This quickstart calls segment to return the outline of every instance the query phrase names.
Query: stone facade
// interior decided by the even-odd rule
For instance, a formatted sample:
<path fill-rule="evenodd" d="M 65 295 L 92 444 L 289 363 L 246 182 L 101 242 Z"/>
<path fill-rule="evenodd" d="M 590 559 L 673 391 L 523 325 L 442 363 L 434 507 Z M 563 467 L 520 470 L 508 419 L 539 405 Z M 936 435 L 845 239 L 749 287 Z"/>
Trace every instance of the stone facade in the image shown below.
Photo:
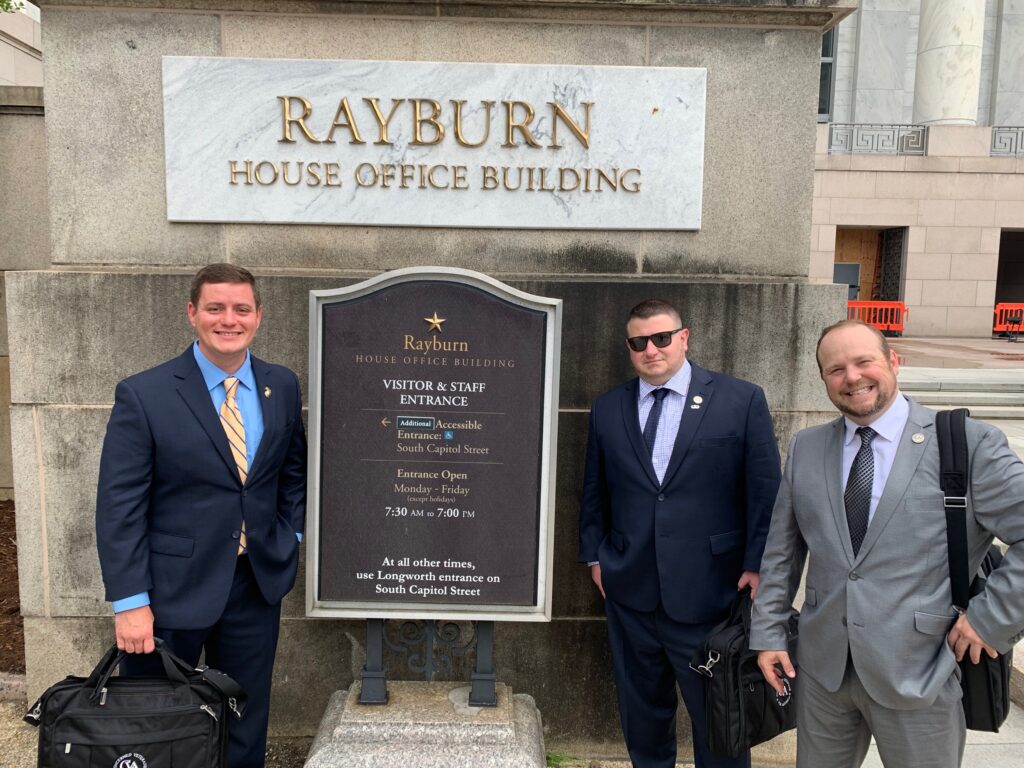
<path fill-rule="evenodd" d="M 589 402 L 630 374 L 621 339 L 624 314 L 636 301 L 657 294 L 681 305 L 691 329 L 692 359 L 764 385 L 783 449 L 794 431 L 830 414 L 812 357 L 818 330 L 843 315 L 842 288 L 808 281 L 814 144 L 813 114 L 821 31 L 851 10 L 853 1 L 773 0 L 721 3 L 644 0 L 630 3 L 482 2 L 343 3 L 230 0 L 107 0 L 43 4 L 51 268 L 7 274 L 14 458 L 23 614 L 26 618 L 30 696 L 69 671 L 82 672 L 112 636 L 109 605 L 103 601 L 92 523 L 100 444 L 117 379 L 179 353 L 192 337 L 184 312 L 189 278 L 199 264 L 227 260 L 252 268 L 260 278 L 266 309 L 255 352 L 296 369 L 305 388 L 308 366 L 308 291 L 349 284 L 387 269 L 413 265 L 457 266 L 483 271 L 524 291 L 563 299 L 553 622 L 545 624 L 500 623 L 495 633 L 498 679 L 537 699 L 549 745 L 602 741 L 621 748 L 601 606 L 585 568 L 576 563 L 577 514 Z M 709 73 L 702 230 L 697 232 L 489 230 L 169 223 L 165 210 L 160 55 L 392 59 L 706 67 Z M 362 623 L 305 619 L 301 583 L 287 600 L 275 681 L 272 728 L 277 733 L 312 736 L 331 693 L 350 684 L 364 661 Z M 758 141 L 740 139 L 741 126 L 757 125 Z M 389 660 L 392 676 L 409 677 L 398 657 Z"/>

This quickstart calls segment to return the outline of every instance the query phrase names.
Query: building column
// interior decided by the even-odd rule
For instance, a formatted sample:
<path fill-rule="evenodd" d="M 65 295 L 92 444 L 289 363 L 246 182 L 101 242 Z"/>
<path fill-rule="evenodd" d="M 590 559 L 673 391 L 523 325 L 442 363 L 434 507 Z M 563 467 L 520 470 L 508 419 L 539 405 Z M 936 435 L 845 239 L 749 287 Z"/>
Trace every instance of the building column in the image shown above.
<path fill-rule="evenodd" d="M 985 0 L 921 0 L 913 116 L 914 124 L 953 125 L 975 125 L 977 121 L 985 14 Z"/>

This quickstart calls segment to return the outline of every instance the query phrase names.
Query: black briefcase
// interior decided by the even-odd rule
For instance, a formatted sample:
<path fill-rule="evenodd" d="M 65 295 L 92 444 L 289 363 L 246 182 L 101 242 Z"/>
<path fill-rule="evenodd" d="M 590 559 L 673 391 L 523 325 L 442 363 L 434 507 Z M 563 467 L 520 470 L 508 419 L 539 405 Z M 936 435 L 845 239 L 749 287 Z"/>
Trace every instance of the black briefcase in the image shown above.
<path fill-rule="evenodd" d="M 728 617 L 711 630 L 689 666 L 705 678 L 705 700 L 708 745 L 713 752 L 732 757 L 740 756 L 752 747 L 796 727 L 795 680 L 783 678 L 787 693 L 780 695 L 767 683 L 757 664 L 757 651 L 749 649 L 751 602 L 749 590 L 744 589 L 734 600 Z M 787 623 L 788 649 L 792 662 L 796 665 L 796 651 L 798 612 L 793 609 Z"/>
<path fill-rule="evenodd" d="M 111 676 L 125 655 L 114 646 L 105 654 L 88 678 L 70 676 L 46 690 L 23 719 L 39 729 L 38 768 L 93 768 L 97 766 L 127 768 L 226 768 L 227 717 L 241 718 L 245 704 L 245 693 L 231 678 L 218 671 L 206 668 L 194 669 L 173 654 L 158 639 L 156 652 L 161 656 L 165 677 L 133 677 Z"/>

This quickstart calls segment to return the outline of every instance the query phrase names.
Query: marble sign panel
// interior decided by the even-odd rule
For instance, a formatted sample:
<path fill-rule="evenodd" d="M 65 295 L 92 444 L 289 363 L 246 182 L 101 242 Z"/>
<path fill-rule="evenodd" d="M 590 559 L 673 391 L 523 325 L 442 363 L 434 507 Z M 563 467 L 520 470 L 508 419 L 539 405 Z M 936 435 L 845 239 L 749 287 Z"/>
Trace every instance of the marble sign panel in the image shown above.
<path fill-rule="evenodd" d="M 447 227 L 695 230 L 701 226 L 706 87 L 706 69 L 356 61 L 238 59 L 164 56 L 163 62 L 167 216 L 170 221 L 340 224 Z"/>

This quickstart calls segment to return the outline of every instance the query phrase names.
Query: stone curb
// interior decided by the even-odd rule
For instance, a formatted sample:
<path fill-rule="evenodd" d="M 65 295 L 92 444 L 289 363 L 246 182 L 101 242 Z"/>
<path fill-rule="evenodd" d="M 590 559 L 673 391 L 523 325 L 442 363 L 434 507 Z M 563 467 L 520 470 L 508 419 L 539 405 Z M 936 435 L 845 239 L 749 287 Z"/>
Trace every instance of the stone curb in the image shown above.
<path fill-rule="evenodd" d="M 0 673 L 0 701 L 25 704 L 27 695 L 26 675 L 20 675 L 4 673 Z"/>

